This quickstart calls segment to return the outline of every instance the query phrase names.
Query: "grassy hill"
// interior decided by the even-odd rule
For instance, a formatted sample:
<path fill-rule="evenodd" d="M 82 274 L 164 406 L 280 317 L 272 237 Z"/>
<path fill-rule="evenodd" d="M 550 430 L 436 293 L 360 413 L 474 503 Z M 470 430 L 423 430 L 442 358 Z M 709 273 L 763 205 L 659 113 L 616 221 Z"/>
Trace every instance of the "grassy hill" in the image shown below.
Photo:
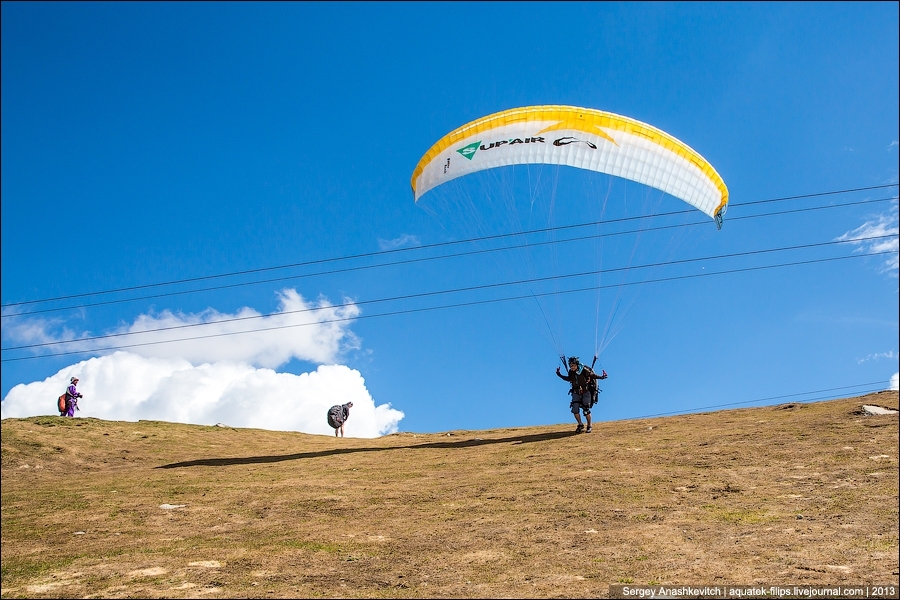
<path fill-rule="evenodd" d="M 714 584 L 898 584 L 898 415 L 868 416 L 860 411 L 863 403 L 898 408 L 897 392 L 884 392 L 859 398 L 597 424 L 591 434 L 573 435 L 573 425 L 422 434 L 402 433 L 371 440 L 142 421 L 136 423 L 44 417 L 2 420 L 2 597 L 314 597 L 597 597 L 615 583 Z"/>

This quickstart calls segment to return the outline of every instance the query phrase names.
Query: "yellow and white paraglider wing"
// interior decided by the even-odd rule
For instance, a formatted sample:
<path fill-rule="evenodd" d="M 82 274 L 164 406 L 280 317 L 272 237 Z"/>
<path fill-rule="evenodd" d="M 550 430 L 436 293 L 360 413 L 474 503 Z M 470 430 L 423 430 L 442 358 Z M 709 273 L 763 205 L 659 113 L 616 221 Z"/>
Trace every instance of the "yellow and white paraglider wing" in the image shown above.
<path fill-rule="evenodd" d="M 566 165 L 620 177 L 656 188 L 688 203 L 713 218 L 720 228 L 728 200 L 728 190 L 722 178 L 702 156 L 669 134 L 639 121 L 607 112 L 577 107 L 548 105 L 511 109 L 476 120 L 453 131 L 442 138 L 422 157 L 414 171 L 411 182 L 416 202 L 426 192 L 452 179 L 490 168 L 526 164 L 547 164 Z"/>

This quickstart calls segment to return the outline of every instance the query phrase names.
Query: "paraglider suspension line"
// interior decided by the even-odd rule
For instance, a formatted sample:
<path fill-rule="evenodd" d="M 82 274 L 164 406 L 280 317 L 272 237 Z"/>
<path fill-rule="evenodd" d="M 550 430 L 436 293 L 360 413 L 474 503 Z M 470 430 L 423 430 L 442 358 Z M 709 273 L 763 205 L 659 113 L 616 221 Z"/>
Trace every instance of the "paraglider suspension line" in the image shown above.
<path fill-rule="evenodd" d="M 529 290 L 531 293 L 533 298 L 537 304 L 550 334 L 551 339 L 554 346 L 558 352 L 561 346 L 555 336 L 552 328 L 540 302 L 534 294 L 533 290 Z"/>

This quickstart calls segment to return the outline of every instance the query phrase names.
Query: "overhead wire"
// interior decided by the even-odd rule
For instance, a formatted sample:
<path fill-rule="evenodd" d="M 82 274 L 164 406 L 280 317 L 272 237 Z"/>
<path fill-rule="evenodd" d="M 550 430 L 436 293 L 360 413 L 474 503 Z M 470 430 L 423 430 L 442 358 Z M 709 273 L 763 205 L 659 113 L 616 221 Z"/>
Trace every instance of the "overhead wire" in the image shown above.
<path fill-rule="evenodd" d="M 664 416 L 677 415 L 719 408 L 780 400 L 815 394 L 821 394 L 827 392 L 835 392 L 839 390 L 847 390 L 855 388 L 861 388 L 884 385 L 883 381 L 822 389 L 809 392 L 802 392 L 743 401 L 683 409 L 672 411 L 629 417 L 625 420 L 634 420 Z M 802 403 L 841 398 L 845 397 L 842 392 L 839 394 L 829 394 L 825 396 L 813 398 L 809 398 L 795 401 Z M 881 388 L 870 389 L 855 393 L 871 393 L 885 390 L 882 386 Z"/>
<path fill-rule="evenodd" d="M 775 252 L 790 251 L 849 243 L 858 243 L 896 236 L 896 232 L 888 235 L 836 240 L 770 249 L 765 249 L 632 266 L 597 270 L 585 272 L 471 286 L 351 302 L 335 305 L 216 320 L 141 331 L 133 331 L 3 348 L 4 352 L 50 347 L 57 347 L 67 344 L 85 344 L 111 338 L 150 334 L 192 327 L 209 326 L 244 320 L 279 317 L 299 313 L 326 310 L 338 310 L 352 306 L 399 301 L 443 295 L 549 281 L 558 281 L 625 270 L 667 266 L 710 260 L 726 259 Z M 368 315 L 355 315 L 351 317 L 247 330 L 115 346 L 96 345 L 92 348 L 22 357 L 6 358 L 1 362 L 23 360 L 149 345 L 183 342 L 188 340 L 242 334 L 309 325 L 394 315 L 514 300 L 530 297 L 535 300 L 544 296 L 554 296 L 609 287 L 600 285 L 598 279 L 598 285 L 567 290 L 537 293 L 530 291 L 529 296 L 516 296 L 386 312 Z M 551 231 L 570 230 L 575 228 L 696 212 L 691 210 L 686 210 L 654 215 L 642 215 L 605 221 L 559 226 L 509 234 L 501 234 L 435 244 L 363 254 L 354 256 L 374 256 L 388 254 L 398 251 L 418 250 L 477 241 L 506 238 Z M 474 250 L 370 265 L 350 267 L 317 273 L 287 276 L 270 280 L 230 284 L 197 290 L 185 290 L 164 293 L 157 296 L 191 293 L 244 285 L 249 285 L 273 281 L 298 278 L 387 266 L 514 249 L 507 247 Z M 897 249 L 881 252 L 872 252 L 849 256 L 800 261 L 721 271 L 660 278 L 646 281 L 620 283 L 616 286 L 629 286 L 691 278 L 807 264 L 896 253 Z M 728 220 L 733 221 L 866 204 L 897 199 L 897 195 L 885 198 L 870 199 L 820 206 L 816 206 L 734 217 Z M 739 206 L 755 205 L 891 187 L 896 187 L 897 183 L 882 185 L 768 199 L 743 203 Z M 624 235 L 638 231 L 626 230 L 535 242 L 530 245 L 559 244 L 600 237 Z M 107 301 L 75 307 L 60 307 L 22 313 L 8 314 L 3 316 L 19 316 L 53 310 L 64 310 L 100 304 L 135 301 L 143 298 L 127 298 Z M 640 229 L 640 231 L 649 231 L 704 225 L 706 220 Z M 292 265 L 280 266 L 198 278 L 193 280 L 199 280 L 245 273 L 287 268 Z M 338 257 L 297 264 L 315 264 L 349 259 L 354 257 Z M 181 283 L 185 279 L 177 282 L 166 282 L 130 288 L 136 289 Z M 34 300 L 28 303 L 46 302 L 55 299 Z M 108 290 L 96 294 L 112 293 L 120 290 Z M 3 308 L 18 305 L 10 303 Z"/>
<path fill-rule="evenodd" d="M 502 282 L 455 288 L 375 299 L 356 301 L 326 306 L 228 318 L 205 322 L 185 324 L 142 331 L 123 332 L 89 337 L 66 341 L 57 341 L 2 348 L 0 350 L 9 351 L 59 345 L 66 343 L 80 343 L 105 339 L 214 325 L 311 312 L 331 310 L 380 303 L 423 298 L 454 293 L 468 292 L 552 281 L 559 281 L 595 275 L 612 273 L 634 269 L 657 268 L 704 261 L 726 259 L 763 254 L 799 250 L 882 239 L 895 236 L 887 235 L 806 244 L 777 248 L 756 250 L 670 261 L 586 271 L 575 273 L 537 277 L 507 282 Z M 604 289 L 598 285 L 595 289 Z"/>
<path fill-rule="evenodd" d="M 192 336 L 175 339 L 111 346 L 100 346 L 92 348 L 22 357 L 2 358 L 0 362 L 10 362 L 130 348 L 181 342 L 286 329 L 307 326 L 417 313 L 438 310 L 496 303 L 550 295 L 565 294 L 597 290 L 599 286 L 588 286 L 568 290 L 539 293 L 529 292 L 529 294 L 463 302 L 438 306 L 416 308 L 333 319 L 318 320 L 314 322 L 284 325 L 233 332 L 229 332 Z M 699 273 L 646 280 L 638 282 L 627 282 L 614 284 L 624 286 L 657 283 L 764 270 L 783 267 L 796 266 L 895 254 L 896 250 L 884 251 L 766 265 L 740 268 L 722 271 Z M 84 338 L 56 342 L 51 345 L 82 343 L 90 340 Z M 157 333 L 162 329 L 131 332 L 122 335 L 134 335 L 148 333 Z M 26 349 L 37 346 L 24 346 L 3 350 Z M 268 316 L 279 316 L 286 313 L 276 313 Z M 220 323 L 222 321 L 202 324 L 206 325 Z"/>
<path fill-rule="evenodd" d="M 6 318 L 108 305 L 233 288 L 351 272 L 383 267 L 404 265 L 453 258 L 520 249 L 520 246 L 507 247 L 485 248 L 435 256 L 422 257 L 377 264 L 348 267 L 338 269 L 245 282 L 234 283 L 189 290 L 182 290 L 122 299 L 108 300 L 62 307 L 55 307 L 19 312 L 10 312 L 0 316 Z M 708 221 L 697 221 L 689 223 L 682 223 L 628 230 L 549 240 L 530 243 L 529 247 L 535 247 L 640 233 L 706 225 Z M 826 210 L 896 200 L 898 196 L 884 197 L 823 206 L 808 207 L 751 215 L 743 215 L 729 219 L 730 222 L 820 210 Z M 631 217 L 624 219 L 647 218 L 694 212 L 696 211 L 679 211 L 675 213 L 665 213 L 661 215 L 646 215 L 639 217 Z M 598 225 L 611 223 L 619 220 L 589 223 L 588 225 Z M 486 236 L 481 238 L 473 238 L 468 241 L 481 241 L 494 236 Z M 554 230 L 573 226 L 561 226 L 547 229 Z M 426 247 L 417 247 L 404 250 L 421 249 Z M 769 199 L 757 203 L 771 202 Z M 544 232 L 548 230 L 535 230 L 535 232 Z M 50 302 L 46 300 L 33 302 Z M 98 292 L 104 294 L 113 292 Z"/>
<path fill-rule="evenodd" d="M 257 268 L 132 286 L 9 303 L 0 305 L 2 309 L 20 306 L 102 295 L 216 279 L 326 263 L 347 260 L 373 257 L 412 251 L 417 251 L 475 242 L 480 242 L 534 234 L 593 226 L 597 222 L 588 222 L 526 231 L 491 235 L 461 240 L 456 240 L 403 248 L 397 248 L 337 257 L 332 257 L 288 264 Z M 897 183 L 851 188 L 791 196 L 787 196 L 740 203 L 731 206 L 750 206 L 767 203 L 810 198 L 897 187 Z M 641 215 L 610 220 L 603 223 L 617 223 L 652 217 L 672 216 L 694 212 L 693 208 L 654 215 Z"/>

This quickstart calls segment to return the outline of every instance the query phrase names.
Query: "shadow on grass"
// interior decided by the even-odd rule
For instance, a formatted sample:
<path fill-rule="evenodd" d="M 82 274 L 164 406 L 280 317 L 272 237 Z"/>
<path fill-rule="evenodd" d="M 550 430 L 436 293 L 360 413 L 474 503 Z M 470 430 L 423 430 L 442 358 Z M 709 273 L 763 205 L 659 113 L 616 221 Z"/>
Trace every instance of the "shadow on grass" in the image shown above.
<path fill-rule="evenodd" d="M 574 431 L 526 435 L 492 439 L 470 439 L 466 440 L 428 443 L 389 447 L 339 448 L 314 452 L 308 452 L 280 455 L 201 459 L 168 464 L 155 467 L 159 469 L 170 469 L 203 466 L 217 467 L 223 466 L 274 463 L 286 461 L 301 460 L 338 455 L 365 452 L 374 452 L 410 449 L 447 449 L 464 448 L 502 443 L 514 443 L 518 444 L 561 439 L 576 435 Z"/>

